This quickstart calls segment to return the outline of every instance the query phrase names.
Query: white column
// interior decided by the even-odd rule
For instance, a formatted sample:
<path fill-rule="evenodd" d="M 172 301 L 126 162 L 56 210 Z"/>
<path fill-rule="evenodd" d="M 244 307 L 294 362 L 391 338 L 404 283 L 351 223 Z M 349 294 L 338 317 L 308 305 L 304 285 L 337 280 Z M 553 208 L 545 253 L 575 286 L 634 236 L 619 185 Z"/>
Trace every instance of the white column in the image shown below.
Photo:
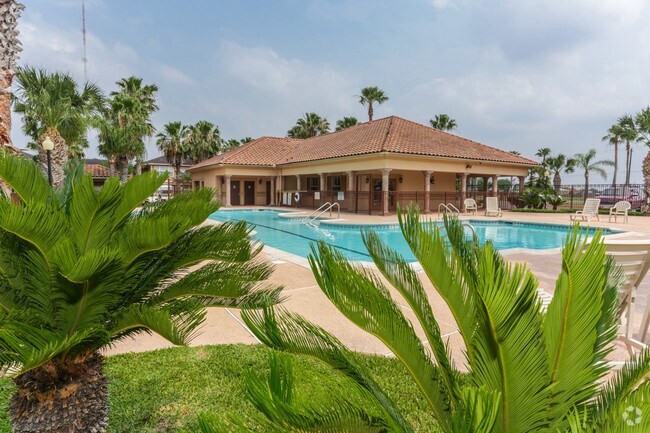
<path fill-rule="evenodd" d="M 296 190 L 300 191 L 301 189 L 301 179 L 300 175 L 296 175 L 297 182 L 296 183 Z"/>
<path fill-rule="evenodd" d="M 276 194 L 275 185 L 275 177 L 271 177 L 270 180 L 270 196 L 271 194 L 270 201 L 270 205 L 273 206 L 275 205 L 275 198 Z"/>
<path fill-rule="evenodd" d="M 232 175 L 225 175 L 225 183 L 226 193 L 225 206 L 231 206 L 231 179 Z"/>
<path fill-rule="evenodd" d="M 324 173 L 319 173 L 319 191 L 326 191 L 326 174 Z"/>
<path fill-rule="evenodd" d="M 424 189 L 425 193 L 424 204 L 424 212 L 427 213 L 430 211 L 430 204 L 429 200 L 430 190 L 430 184 L 432 171 L 423 171 L 424 177 Z"/>
<path fill-rule="evenodd" d="M 393 169 L 381 169 L 382 177 L 382 215 L 388 215 L 388 207 L 389 199 L 388 201 L 389 181 L 389 174 Z"/>
<path fill-rule="evenodd" d="M 492 196 L 497 196 L 498 188 L 498 175 L 494 175 L 493 177 L 492 175 Z"/>
<path fill-rule="evenodd" d="M 348 171 L 346 172 L 347 176 L 347 191 L 350 192 L 354 190 L 355 171 Z"/>
<path fill-rule="evenodd" d="M 468 173 L 462 173 L 461 176 L 461 211 L 465 213 L 465 206 L 464 202 L 467 197 L 467 181 Z"/>

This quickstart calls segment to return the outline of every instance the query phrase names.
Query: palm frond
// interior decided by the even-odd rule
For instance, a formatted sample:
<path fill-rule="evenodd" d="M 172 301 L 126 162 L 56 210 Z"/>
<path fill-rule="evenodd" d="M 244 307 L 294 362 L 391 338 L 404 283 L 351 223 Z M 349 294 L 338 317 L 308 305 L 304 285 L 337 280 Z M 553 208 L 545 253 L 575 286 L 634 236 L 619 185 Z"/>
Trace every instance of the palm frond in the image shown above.
<path fill-rule="evenodd" d="M 481 388 L 467 387 L 462 390 L 461 395 L 462 403 L 459 410 L 455 411 L 452 417 L 452 431 L 455 433 L 493 433 L 499 410 L 499 403 L 500 397 L 498 392 L 492 391 L 488 391 L 486 387 Z"/>
<path fill-rule="evenodd" d="M 34 162 L 24 158 L 19 158 L 11 156 L 5 152 L 0 152 L 0 178 L 6 182 L 15 192 L 23 203 L 29 206 L 39 203 L 44 204 L 52 193 L 50 186 L 38 167 Z"/>

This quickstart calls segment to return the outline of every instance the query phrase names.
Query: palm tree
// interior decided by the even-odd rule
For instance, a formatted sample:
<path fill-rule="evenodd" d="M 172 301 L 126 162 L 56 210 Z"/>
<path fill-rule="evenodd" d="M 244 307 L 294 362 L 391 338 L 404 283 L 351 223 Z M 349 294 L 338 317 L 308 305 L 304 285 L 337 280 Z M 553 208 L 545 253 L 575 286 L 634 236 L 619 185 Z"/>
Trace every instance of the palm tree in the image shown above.
<path fill-rule="evenodd" d="M 110 102 L 111 110 L 119 126 L 123 128 L 129 125 L 134 132 L 129 154 L 125 155 L 128 159 L 135 158 L 135 174 L 141 174 L 142 160 L 146 150 L 143 139 L 154 135 L 155 129 L 151 121 L 151 115 L 159 109 L 156 100 L 158 88 L 155 84 L 143 85 L 143 79 L 131 75 L 116 82 L 119 90 L 111 93 L 112 100 Z"/>
<path fill-rule="evenodd" d="M 287 135 L 291 138 L 309 138 L 329 132 L 329 123 L 325 117 L 322 117 L 315 113 L 306 113 L 304 118 L 298 119 L 295 126 L 288 131 Z"/>
<path fill-rule="evenodd" d="M 377 87 L 366 87 L 361 89 L 361 94 L 359 97 L 359 101 L 363 106 L 368 105 L 368 113 L 369 121 L 372 122 L 373 118 L 374 111 L 373 107 L 373 103 L 380 105 L 387 101 L 389 99 L 387 95 L 381 90 Z"/>
<path fill-rule="evenodd" d="M 245 137 L 240 140 L 241 145 L 242 144 L 246 144 L 254 140 L 253 139 L 252 137 Z"/>
<path fill-rule="evenodd" d="M 101 351 L 112 344 L 142 331 L 156 333 L 174 344 L 185 345 L 196 335 L 196 329 L 204 320 L 207 306 L 257 306 L 278 300 L 278 289 L 255 290 L 259 283 L 270 275 L 269 266 L 253 260 L 260 249 L 252 244 L 246 223 L 200 226 L 219 206 L 210 189 L 201 189 L 177 196 L 159 206 L 136 210 L 165 180 L 165 176 L 152 171 L 133 178 L 123 186 L 116 177 L 108 179 L 100 192 L 96 190 L 90 175 L 84 175 L 82 166 L 73 171 L 59 191 L 51 189 L 33 161 L 0 154 L 0 177 L 16 191 L 20 204 L 4 199 L 0 202 L 0 287 L 1 292 L 0 372 L 13 376 L 16 389 L 8 408 L 14 432 L 106 432 L 109 408 L 106 379 Z M 209 263 L 195 271 L 185 272 L 207 259 Z"/>
<path fill-rule="evenodd" d="M 622 130 L 619 118 L 619 123 L 614 124 L 608 129 L 608 133 L 601 139 L 614 146 L 614 171 L 612 181 L 612 187 L 617 185 L 618 158 L 618 145 L 622 134 Z M 626 167 L 627 169 L 627 162 Z"/>
<path fill-rule="evenodd" d="M 606 180 L 607 174 L 603 166 L 612 166 L 615 164 L 610 160 L 603 160 L 595 161 L 596 155 L 596 149 L 592 149 L 584 154 L 575 154 L 573 158 L 575 168 L 584 171 L 585 184 L 584 189 L 584 198 L 587 199 L 589 192 L 589 177 L 591 172 L 595 172 Z"/>
<path fill-rule="evenodd" d="M 644 178 L 644 195 L 646 198 L 646 209 L 650 198 L 650 105 L 639 112 L 636 116 L 636 122 L 638 129 L 639 136 L 638 140 L 647 146 L 649 149 L 643 161 L 642 167 L 642 171 Z"/>
<path fill-rule="evenodd" d="M 638 140 L 639 134 L 634 118 L 630 115 L 626 114 L 618 119 L 618 130 L 620 133 L 620 138 L 626 142 L 626 174 L 625 185 L 629 185 L 630 181 L 632 154 L 633 153 L 632 144 Z"/>
<path fill-rule="evenodd" d="M 92 124 L 98 131 L 98 138 L 99 144 L 98 148 L 99 154 L 107 158 L 109 165 L 109 176 L 119 176 L 122 183 L 128 182 L 128 164 L 129 158 L 133 153 L 132 144 L 139 131 L 137 125 L 128 124 L 121 126 L 110 117 L 111 116 L 94 116 Z"/>
<path fill-rule="evenodd" d="M 546 147 L 547 148 L 541 148 L 537 151 L 535 155 L 538 157 L 542 158 L 542 163 L 540 164 L 545 165 L 547 157 L 549 157 L 552 153 L 551 149 Z"/>
<path fill-rule="evenodd" d="M 15 64 L 18 58 L 18 54 L 21 50 L 21 44 L 18 38 L 19 33 L 17 27 L 18 20 L 25 6 L 14 0 L 5 0 L 0 5 L 0 36 L 0 146 L 6 146 L 11 147 L 11 102 L 12 84 Z"/>
<path fill-rule="evenodd" d="M 157 144 L 160 150 L 162 151 L 170 165 L 174 168 L 175 190 L 175 194 L 180 190 L 180 168 L 184 160 L 190 157 L 189 150 L 187 144 L 187 139 L 189 128 L 180 122 L 170 122 L 163 126 L 163 131 L 157 134 Z"/>
<path fill-rule="evenodd" d="M 567 159 L 564 154 L 559 154 L 556 156 L 551 156 L 547 157 L 546 162 L 546 167 L 553 175 L 553 186 L 556 192 L 559 193 L 561 185 L 561 172 L 572 173 L 574 170 L 574 165 L 575 163 L 573 159 Z"/>
<path fill-rule="evenodd" d="M 42 148 L 43 141 L 49 137 L 55 144 L 52 154 L 52 167 L 53 183 L 56 187 L 64 181 L 64 169 L 70 156 L 68 147 L 70 143 L 81 144 L 85 142 L 86 133 L 93 113 L 101 107 L 103 98 L 101 91 L 95 84 L 86 83 L 80 91 L 77 84 L 70 75 L 61 73 L 50 73 L 29 67 L 17 69 L 16 77 L 18 86 L 13 108 L 23 116 L 23 131 L 37 143 L 38 159 L 43 171 L 47 173 L 47 160 L 46 153 Z"/>
<path fill-rule="evenodd" d="M 238 140 L 234 139 L 229 139 L 231 140 L 224 140 L 221 144 L 221 149 L 222 153 L 224 153 L 228 151 L 238 147 L 242 145 L 243 143 Z"/>
<path fill-rule="evenodd" d="M 646 414 L 650 407 L 647 396 L 650 350 L 644 350 L 621 369 L 611 384 L 602 386 L 601 381 L 613 368 L 602 362 L 617 334 L 618 286 L 625 278 L 608 257 L 599 231 L 588 246 L 579 226 L 569 231 L 562 253 L 562 267 L 550 305 L 543 310 L 536 277 L 525 266 L 505 261 L 490 241 L 481 246 L 476 236 L 469 240 L 459 219 L 446 219 L 444 234 L 435 222 L 424 222 L 413 208 L 406 214 L 398 213 L 402 234 L 435 290 L 450 309 L 465 347 L 464 358 L 469 374 L 462 374 L 455 365 L 424 285 L 411 264 L 371 229 L 363 231 L 363 241 L 382 277 L 347 260 L 340 251 L 322 241 L 312 247 L 309 263 L 322 291 L 341 313 L 362 329 L 382 341 L 403 366 L 427 410 L 438 421 L 438 431 L 445 433 L 579 433 L 620 432 L 622 415 L 630 405 Z M 364 362 L 328 331 L 283 308 L 268 308 L 261 311 L 244 310 L 242 316 L 251 331 L 266 345 L 280 352 L 310 356 L 328 367 L 328 374 L 345 376 L 344 392 L 332 392 L 327 401 L 314 401 L 300 395 L 293 382 L 300 370 L 292 367 L 292 359 L 282 354 L 271 355 L 271 372 L 266 381 L 256 372 L 247 377 L 248 397 L 263 416 L 262 431 L 405 432 L 417 431 L 386 391 L 386 384 L 377 382 Z M 650 417 L 643 417 L 631 431 L 650 431 Z M 203 417 L 203 432 L 216 431 Z M 238 433 L 254 429 L 232 427 L 229 431 Z M 412 322 L 416 321 L 423 333 L 416 332 Z M 407 319 L 404 303 L 412 313 Z"/>
<path fill-rule="evenodd" d="M 345 117 L 342 119 L 337 121 L 336 124 L 336 131 L 338 131 L 357 125 L 358 121 L 355 117 Z"/>
<path fill-rule="evenodd" d="M 189 156 L 195 164 L 217 155 L 221 150 L 221 145 L 222 141 L 218 127 L 210 122 L 202 120 L 189 127 L 189 131 L 186 139 L 189 149 Z"/>
<path fill-rule="evenodd" d="M 455 120 L 451 118 L 446 114 L 441 114 L 437 115 L 436 114 L 434 119 L 430 119 L 430 123 L 433 128 L 444 131 L 451 131 L 457 129 L 457 124 Z"/>

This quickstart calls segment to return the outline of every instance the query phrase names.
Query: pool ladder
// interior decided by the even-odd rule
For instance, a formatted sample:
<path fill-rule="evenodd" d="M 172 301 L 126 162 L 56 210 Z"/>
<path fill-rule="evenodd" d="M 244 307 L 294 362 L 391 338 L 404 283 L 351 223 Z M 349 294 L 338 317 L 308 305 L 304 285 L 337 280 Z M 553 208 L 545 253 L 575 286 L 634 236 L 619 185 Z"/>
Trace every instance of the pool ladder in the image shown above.
<path fill-rule="evenodd" d="M 340 218 L 340 207 L 339 203 L 326 202 L 302 220 L 303 223 L 309 225 L 314 225 L 313 222 L 315 220 L 325 213 L 329 211 L 330 213 L 330 218 L 332 218 L 333 207 L 337 207 L 337 218 Z"/>
<path fill-rule="evenodd" d="M 438 207 L 438 219 L 439 219 L 442 208 L 442 214 L 455 214 L 460 217 L 460 210 L 454 205 L 450 203 L 444 204 L 446 203 L 440 203 Z"/>

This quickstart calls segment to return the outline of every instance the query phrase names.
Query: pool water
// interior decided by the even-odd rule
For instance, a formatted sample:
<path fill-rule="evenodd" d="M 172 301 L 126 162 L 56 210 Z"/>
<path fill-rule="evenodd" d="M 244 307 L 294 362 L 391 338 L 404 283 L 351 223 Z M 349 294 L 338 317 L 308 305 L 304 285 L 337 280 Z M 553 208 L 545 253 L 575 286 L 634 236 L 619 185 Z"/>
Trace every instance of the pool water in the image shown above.
<path fill-rule="evenodd" d="M 314 227 L 301 222 L 301 218 L 284 218 L 279 216 L 282 211 L 270 210 L 220 210 L 209 217 L 217 221 L 244 220 L 253 225 L 256 232 L 253 238 L 271 247 L 304 257 L 308 256 L 311 251 L 310 244 L 318 240 L 322 240 L 342 251 L 351 260 L 372 261 L 362 241 L 360 232 L 362 225 L 338 225 L 322 222 Z M 498 250 L 518 248 L 541 250 L 561 247 L 566 237 L 568 226 L 526 223 L 501 220 L 495 221 L 469 220 L 470 224 L 474 227 L 480 242 L 491 241 Z M 371 226 L 383 241 L 399 252 L 408 261 L 416 261 L 397 224 L 392 225 L 375 225 Z M 604 229 L 604 234 L 609 234 L 613 231 Z"/>

